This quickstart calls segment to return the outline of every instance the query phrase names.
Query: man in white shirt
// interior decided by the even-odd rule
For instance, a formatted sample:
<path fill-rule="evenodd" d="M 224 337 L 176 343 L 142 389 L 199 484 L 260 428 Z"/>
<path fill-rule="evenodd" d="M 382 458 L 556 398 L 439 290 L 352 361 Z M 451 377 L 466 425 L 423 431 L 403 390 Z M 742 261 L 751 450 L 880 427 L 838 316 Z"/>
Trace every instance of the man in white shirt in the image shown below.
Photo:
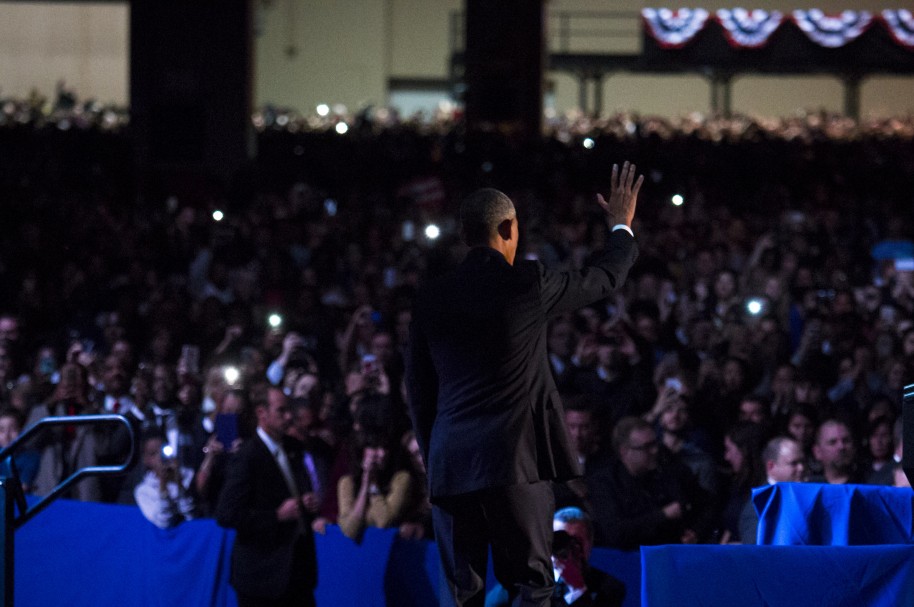
<path fill-rule="evenodd" d="M 197 513 L 196 502 L 190 489 L 194 474 L 193 470 L 179 466 L 173 448 L 165 442 L 159 433 L 146 435 L 142 443 L 141 459 L 146 471 L 140 483 L 134 487 L 133 494 L 137 504 L 145 517 L 156 526 L 163 529 L 175 526 L 186 520 L 194 519 Z"/>

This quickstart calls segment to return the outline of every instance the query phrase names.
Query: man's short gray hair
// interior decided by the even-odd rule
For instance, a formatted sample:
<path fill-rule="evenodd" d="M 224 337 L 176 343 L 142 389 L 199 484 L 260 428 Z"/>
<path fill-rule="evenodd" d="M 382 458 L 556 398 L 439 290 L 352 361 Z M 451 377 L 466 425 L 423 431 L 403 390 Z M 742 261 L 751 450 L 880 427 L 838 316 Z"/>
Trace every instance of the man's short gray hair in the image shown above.
<path fill-rule="evenodd" d="M 464 241 L 467 245 L 474 246 L 488 243 L 496 231 L 499 224 L 505 220 L 516 217 L 516 212 L 513 204 L 509 197 L 500 191 L 492 188 L 485 188 L 476 191 L 467 196 L 461 204 L 460 210 L 461 232 Z"/>
<path fill-rule="evenodd" d="M 593 539 L 594 530 L 592 518 L 584 511 L 577 507 L 565 507 L 555 512 L 553 520 L 564 524 L 575 523 L 583 524 L 589 539 Z"/>
<path fill-rule="evenodd" d="M 792 443 L 799 445 L 793 438 L 784 436 L 778 436 L 770 440 L 765 447 L 762 454 L 762 462 L 766 464 L 769 462 L 777 462 L 782 448 L 786 444 Z"/>

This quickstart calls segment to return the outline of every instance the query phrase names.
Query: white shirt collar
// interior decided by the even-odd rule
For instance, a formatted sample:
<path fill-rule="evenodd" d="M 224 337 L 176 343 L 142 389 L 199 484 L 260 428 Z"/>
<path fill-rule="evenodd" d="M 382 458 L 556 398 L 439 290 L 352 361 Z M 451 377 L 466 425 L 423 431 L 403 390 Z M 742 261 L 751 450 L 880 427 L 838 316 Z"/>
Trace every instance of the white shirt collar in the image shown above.
<path fill-rule="evenodd" d="M 120 406 L 119 414 L 123 414 L 132 413 L 135 417 L 141 421 L 145 421 L 145 416 L 142 411 L 138 408 L 133 400 L 130 396 L 126 395 L 115 397 L 109 394 L 105 396 L 104 405 L 105 411 L 109 413 L 114 412 L 114 408 L 115 402 L 119 402 Z"/>
<path fill-rule="evenodd" d="M 270 452 L 275 456 L 282 450 L 281 445 L 277 444 L 259 425 L 256 430 L 258 435 L 267 447 Z"/>

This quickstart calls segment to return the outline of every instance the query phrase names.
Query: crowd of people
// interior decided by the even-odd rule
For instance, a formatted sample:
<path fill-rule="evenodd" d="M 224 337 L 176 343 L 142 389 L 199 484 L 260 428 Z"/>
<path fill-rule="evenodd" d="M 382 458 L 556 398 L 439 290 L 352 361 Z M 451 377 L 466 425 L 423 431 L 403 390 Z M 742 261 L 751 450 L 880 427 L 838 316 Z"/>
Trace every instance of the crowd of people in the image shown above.
<path fill-rule="evenodd" d="M 315 531 L 334 523 L 355 540 L 370 526 L 395 527 L 407 538 L 430 537 L 424 465 L 407 417 L 403 373 L 413 294 L 421 280 L 451 268 L 466 252 L 456 236 L 455 209 L 465 193 L 489 184 L 508 192 L 523 219 L 520 254 L 556 268 L 579 268 L 608 236 L 590 201 L 612 159 L 632 158 L 647 174 L 634 230 L 641 253 L 625 287 L 612 299 L 554 319 L 547 332 L 551 368 L 563 400 L 571 441 L 585 467 L 585 478 L 556 487 L 557 504 L 590 515 L 595 545 L 628 549 L 656 542 L 753 542 L 750 488 L 781 480 L 905 484 L 898 467 L 901 393 L 914 376 L 914 247 L 909 194 L 914 188 L 911 117 L 881 121 L 878 129 L 815 113 L 794 121 L 667 121 L 629 117 L 567 119 L 541 140 L 520 144 L 499 133 L 466 133 L 457 119 L 432 127 L 365 114 L 345 136 L 326 128 L 279 129 L 275 111 L 260 133 L 260 154 L 226 189 L 208 182 L 173 187 L 134 180 L 123 132 L 91 125 L 47 137 L 47 123 L 0 122 L 0 446 L 6 446 L 24 426 L 47 416 L 115 412 L 128 416 L 139 438 L 139 462 L 128 477 L 87 479 L 69 491 L 72 498 L 136 504 L 158 526 L 215 514 L 228 460 L 256 430 L 255 411 L 279 388 L 289 401 L 293 420 L 288 431 L 311 479 Z M 129 444 L 121 427 L 68 426 L 35 439 L 16 459 L 27 489 L 43 495 L 80 466 L 122 462 Z"/>

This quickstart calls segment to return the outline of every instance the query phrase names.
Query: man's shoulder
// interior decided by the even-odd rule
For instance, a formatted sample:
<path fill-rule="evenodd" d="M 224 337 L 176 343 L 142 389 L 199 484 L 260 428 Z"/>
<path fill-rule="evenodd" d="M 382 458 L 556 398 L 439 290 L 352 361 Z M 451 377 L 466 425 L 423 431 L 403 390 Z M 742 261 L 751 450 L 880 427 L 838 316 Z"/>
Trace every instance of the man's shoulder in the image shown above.
<path fill-rule="evenodd" d="M 598 598 L 602 601 L 600 604 L 621 605 L 626 595 L 627 590 L 624 582 L 609 573 L 600 570 L 594 567 L 589 567 L 585 576 L 585 580 L 590 591 L 596 594 Z"/>
<path fill-rule="evenodd" d="M 234 456 L 235 459 L 254 459 L 264 457 L 270 455 L 269 450 L 256 433 L 243 440 L 240 446 Z"/>
<path fill-rule="evenodd" d="M 543 263 L 538 260 L 522 259 L 524 260 L 517 260 L 513 266 L 518 276 L 525 277 L 533 277 L 537 276 L 548 269 Z"/>

